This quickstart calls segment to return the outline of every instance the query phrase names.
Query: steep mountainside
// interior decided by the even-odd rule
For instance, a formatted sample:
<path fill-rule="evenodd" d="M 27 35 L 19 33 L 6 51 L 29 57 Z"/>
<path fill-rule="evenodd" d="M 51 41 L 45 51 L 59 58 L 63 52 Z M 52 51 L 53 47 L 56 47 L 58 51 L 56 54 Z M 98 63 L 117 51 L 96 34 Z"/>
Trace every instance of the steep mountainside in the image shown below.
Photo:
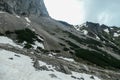
<path fill-rule="evenodd" d="M 5 11 L 9 13 L 21 15 L 26 16 L 32 15 L 33 13 L 33 15 L 42 16 L 49 16 L 45 6 L 43 0 L 0 0 L 0 9 L 1 11 Z"/>
<path fill-rule="evenodd" d="M 116 54 L 120 54 L 120 40 L 119 42 L 120 38 L 120 28 L 118 27 L 112 26 L 100 25 L 97 23 L 87 22 L 81 25 L 78 25 L 74 26 L 75 28 L 76 29 L 85 35 L 89 36 L 101 42 L 102 45 L 104 45 L 104 49 Z"/>
<path fill-rule="evenodd" d="M 86 22 L 85 24 L 73 26 L 63 21 L 58 21 L 51 18 L 48 13 L 45 7 L 43 0 L 0 0 L 0 80 L 36 80 L 40 79 L 43 80 L 120 80 L 120 41 L 119 43 L 120 37 L 120 28 L 116 27 L 109 27 L 104 25 L 100 25 L 96 23 Z"/>

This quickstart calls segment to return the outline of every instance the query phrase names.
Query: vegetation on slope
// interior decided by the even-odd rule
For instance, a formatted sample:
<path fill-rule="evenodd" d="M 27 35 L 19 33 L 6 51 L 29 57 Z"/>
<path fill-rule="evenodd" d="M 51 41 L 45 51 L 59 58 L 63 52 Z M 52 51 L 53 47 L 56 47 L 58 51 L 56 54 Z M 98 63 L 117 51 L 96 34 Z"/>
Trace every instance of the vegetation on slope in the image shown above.
<path fill-rule="evenodd" d="M 32 48 L 32 43 L 33 45 L 35 41 L 42 42 L 44 42 L 39 39 L 37 34 L 33 31 L 28 28 L 24 28 L 26 29 L 19 30 L 15 30 L 15 32 L 6 31 L 5 33 L 7 36 L 11 34 L 16 34 L 16 36 L 18 43 L 24 43 L 24 40 L 26 42 L 24 48 L 29 48 L 27 49 Z"/>
<path fill-rule="evenodd" d="M 70 38 L 76 41 L 77 42 L 79 42 L 81 44 L 88 44 L 88 47 L 93 49 L 95 50 L 91 50 L 82 48 L 75 43 L 74 43 L 69 40 L 68 40 L 61 38 L 61 40 L 65 40 L 63 41 L 67 42 L 68 46 L 69 44 L 71 49 L 72 48 L 74 51 L 75 53 L 73 54 L 77 56 L 75 57 L 81 58 L 88 61 L 93 63 L 99 66 L 106 68 L 114 68 L 112 67 L 117 68 L 119 68 L 120 70 L 120 60 L 118 60 L 110 55 L 103 51 L 96 46 L 98 46 L 102 47 L 102 43 L 101 43 L 98 41 L 92 39 L 88 39 L 84 40 L 86 39 L 81 39 L 73 34 L 69 32 L 65 31 L 63 32 L 66 33 L 67 33 L 69 37 Z"/>

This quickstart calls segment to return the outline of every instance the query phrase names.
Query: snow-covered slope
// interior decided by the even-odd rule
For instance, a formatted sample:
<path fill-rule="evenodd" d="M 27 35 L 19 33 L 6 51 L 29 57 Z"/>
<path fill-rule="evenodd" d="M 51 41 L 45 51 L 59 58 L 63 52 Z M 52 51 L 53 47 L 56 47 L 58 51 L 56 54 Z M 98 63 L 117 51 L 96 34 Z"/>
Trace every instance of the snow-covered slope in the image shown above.
<path fill-rule="evenodd" d="M 47 69 L 51 71 L 41 70 L 36 70 L 33 66 L 33 61 L 30 57 L 16 53 L 9 51 L 1 49 L 0 50 L 0 80 L 40 80 L 38 79 L 43 80 L 84 80 L 82 79 L 87 80 L 100 80 L 100 79 L 92 75 L 90 75 L 83 73 L 71 72 L 73 73 L 69 75 L 56 71 L 52 65 L 49 65 L 44 62 L 40 61 L 39 60 L 39 65 L 41 66 L 45 66 L 49 68 Z"/>

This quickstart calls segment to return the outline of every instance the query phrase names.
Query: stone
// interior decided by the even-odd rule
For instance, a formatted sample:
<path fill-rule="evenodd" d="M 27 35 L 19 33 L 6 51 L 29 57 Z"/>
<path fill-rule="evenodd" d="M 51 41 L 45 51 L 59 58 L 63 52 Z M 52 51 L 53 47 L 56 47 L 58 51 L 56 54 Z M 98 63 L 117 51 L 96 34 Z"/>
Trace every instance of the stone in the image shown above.
<path fill-rule="evenodd" d="M 42 66 L 38 69 L 43 70 L 49 71 L 49 70 L 46 66 Z"/>
<path fill-rule="evenodd" d="M 54 74 L 49 74 L 52 78 L 56 78 L 58 77 Z"/>
<path fill-rule="evenodd" d="M 74 76 L 70 76 L 75 79 L 77 78 Z"/>
<path fill-rule="evenodd" d="M 13 60 L 13 58 L 8 58 L 11 60 Z"/>
<path fill-rule="evenodd" d="M 36 70 L 39 70 L 40 68 L 40 66 L 38 60 L 35 60 L 34 64 L 33 65 Z"/>
<path fill-rule="evenodd" d="M 92 79 L 95 79 L 94 76 L 89 77 Z"/>
<path fill-rule="evenodd" d="M 60 67 L 62 72 L 66 74 L 72 74 L 68 67 L 64 65 L 60 65 L 62 66 Z"/>

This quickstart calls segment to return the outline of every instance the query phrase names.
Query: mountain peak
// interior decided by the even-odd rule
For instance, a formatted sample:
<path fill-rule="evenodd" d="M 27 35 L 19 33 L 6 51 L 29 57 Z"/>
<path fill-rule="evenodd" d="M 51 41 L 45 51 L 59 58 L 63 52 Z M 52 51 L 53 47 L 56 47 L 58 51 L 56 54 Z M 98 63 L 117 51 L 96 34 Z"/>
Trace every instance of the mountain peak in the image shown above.
<path fill-rule="evenodd" d="M 44 1 L 42 0 L 0 0 L 0 11 L 4 11 L 10 13 L 19 15 L 23 15 L 27 16 L 31 15 L 44 16 L 49 16 L 49 15 L 44 4 Z"/>

